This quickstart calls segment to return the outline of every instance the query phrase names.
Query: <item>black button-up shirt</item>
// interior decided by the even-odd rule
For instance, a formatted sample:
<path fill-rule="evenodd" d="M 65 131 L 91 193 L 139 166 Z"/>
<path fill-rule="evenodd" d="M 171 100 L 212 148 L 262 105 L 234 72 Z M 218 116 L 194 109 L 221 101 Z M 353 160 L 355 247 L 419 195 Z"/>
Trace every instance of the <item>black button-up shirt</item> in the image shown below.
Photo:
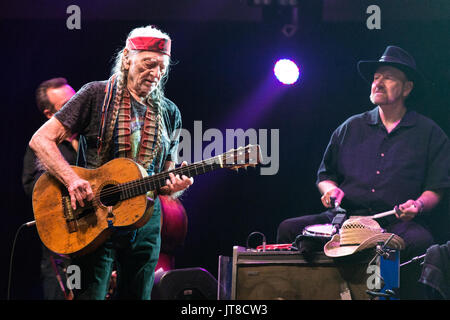
<path fill-rule="evenodd" d="M 411 199 L 416 200 L 425 190 L 437 190 L 450 188 L 450 142 L 445 133 L 431 120 L 413 111 L 408 111 L 394 130 L 388 133 L 379 117 L 378 106 L 373 110 L 353 116 L 347 120 L 335 130 L 327 147 L 319 169 L 317 183 L 324 180 L 334 180 L 345 193 L 342 204 L 343 208 L 353 210 L 366 209 L 368 214 L 391 210 L 394 206 Z"/>
<path fill-rule="evenodd" d="M 34 186 L 38 179 L 45 171 L 43 165 L 39 164 L 36 156 L 33 150 L 28 146 L 27 146 L 24 158 L 23 167 L 22 178 L 22 182 L 25 194 L 31 198 Z M 77 158 L 77 152 L 69 141 L 65 140 L 58 144 L 58 148 L 67 162 L 71 165 L 75 165 Z"/>

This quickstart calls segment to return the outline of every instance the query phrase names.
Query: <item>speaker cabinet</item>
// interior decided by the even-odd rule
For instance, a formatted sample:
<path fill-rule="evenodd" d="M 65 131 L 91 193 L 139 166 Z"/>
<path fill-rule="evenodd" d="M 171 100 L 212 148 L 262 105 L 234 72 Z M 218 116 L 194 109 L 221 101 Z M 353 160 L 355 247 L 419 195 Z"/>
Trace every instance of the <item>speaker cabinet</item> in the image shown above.
<path fill-rule="evenodd" d="M 151 298 L 154 300 L 215 300 L 217 297 L 217 280 L 206 270 L 202 268 L 188 268 L 184 269 L 178 269 L 170 270 L 161 274 L 156 274 Z"/>
<path fill-rule="evenodd" d="M 368 273 L 368 262 L 375 252 L 368 250 L 364 253 L 355 255 L 351 259 L 341 260 L 332 259 L 326 256 L 321 252 L 307 260 L 296 251 L 279 251 L 263 252 L 247 251 L 243 248 L 236 246 L 233 251 L 231 291 L 231 300 L 257 300 L 261 299 L 270 300 L 335 300 L 348 299 L 365 300 L 370 299 L 366 292 L 372 274 Z"/>

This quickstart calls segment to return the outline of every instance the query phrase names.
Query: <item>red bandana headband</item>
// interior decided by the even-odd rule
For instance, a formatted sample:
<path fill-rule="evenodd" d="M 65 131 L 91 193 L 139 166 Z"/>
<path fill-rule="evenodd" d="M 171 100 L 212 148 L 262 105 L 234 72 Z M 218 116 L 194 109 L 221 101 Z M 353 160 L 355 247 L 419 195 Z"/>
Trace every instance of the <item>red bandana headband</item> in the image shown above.
<path fill-rule="evenodd" d="M 171 46 L 171 40 L 162 38 L 148 37 L 135 37 L 127 40 L 127 48 L 133 50 L 142 50 L 159 52 L 170 56 Z"/>

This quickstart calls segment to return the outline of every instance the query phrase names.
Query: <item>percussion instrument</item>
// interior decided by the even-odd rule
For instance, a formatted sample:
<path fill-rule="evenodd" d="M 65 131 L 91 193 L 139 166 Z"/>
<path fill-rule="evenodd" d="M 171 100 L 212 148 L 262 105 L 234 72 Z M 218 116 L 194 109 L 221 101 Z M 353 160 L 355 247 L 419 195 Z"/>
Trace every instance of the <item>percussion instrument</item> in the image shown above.
<path fill-rule="evenodd" d="M 334 232 L 334 228 L 336 228 L 331 224 L 314 224 L 316 225 L 312 225 L 305 227 L 302 234 L 305 236 L 315 237 L 326 238 L 331 238 Z"/>

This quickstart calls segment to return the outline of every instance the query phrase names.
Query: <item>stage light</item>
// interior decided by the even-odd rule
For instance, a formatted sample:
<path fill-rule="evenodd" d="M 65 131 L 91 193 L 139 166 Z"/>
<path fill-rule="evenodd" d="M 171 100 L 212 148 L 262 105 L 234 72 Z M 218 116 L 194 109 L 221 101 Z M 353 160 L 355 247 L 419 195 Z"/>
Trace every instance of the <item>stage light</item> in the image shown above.
<path fill-rule="evenodd" d="M 296 64 L 292 60 L 286 59 L 281 59 L 276 62 L 276 63 L 274 67 L 274 73 L 278 80 L 282 83 L 288 85 L 294 84 L 298 79 L 299 77 L 299 69 Z"/>

